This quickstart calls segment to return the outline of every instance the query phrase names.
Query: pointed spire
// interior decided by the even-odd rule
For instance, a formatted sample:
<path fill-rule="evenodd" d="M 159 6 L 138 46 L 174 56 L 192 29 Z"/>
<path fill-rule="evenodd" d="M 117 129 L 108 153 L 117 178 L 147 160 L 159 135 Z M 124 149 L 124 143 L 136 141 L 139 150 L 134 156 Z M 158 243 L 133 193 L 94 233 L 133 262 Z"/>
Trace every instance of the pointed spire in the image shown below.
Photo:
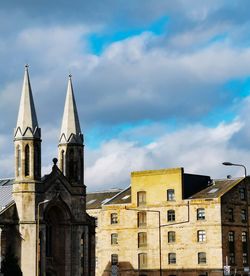
<path fill-rule="evenodd" d="M 30 82 L 28 69 L 28 65 L 25 65 L 25 69 L 23 85 L 21 98 L 20 103 L 18 116 L 16 128 L 14 138 L 17 139 L 24 138 L 22 137 L 29 138 L 40 138 L 40 130 L 38 124 L 35 108 L 32 93 Z"/>
<path fill-rule="evenodd" d="M 74 96 L 72 82 L 72 75 L 69 75 L 68 85 L 66 98 L 63 117 L 60 136 L 59 142 L 60 144 L 65 143 L 71 143 L 82 144 L 83 142 L 83 135 L 82 135 L 78 116 L 77 109 Z"/>

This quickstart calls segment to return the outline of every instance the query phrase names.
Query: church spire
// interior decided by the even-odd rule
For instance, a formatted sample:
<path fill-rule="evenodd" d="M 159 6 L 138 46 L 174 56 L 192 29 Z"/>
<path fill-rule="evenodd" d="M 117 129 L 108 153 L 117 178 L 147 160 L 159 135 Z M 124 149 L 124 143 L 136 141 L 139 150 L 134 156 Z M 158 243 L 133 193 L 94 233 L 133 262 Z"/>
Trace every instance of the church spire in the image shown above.
<path fill-rule="evenodd" d="M 64 109 L 63 119 L 62 122 L 59 144 L 65 144 L 63 143 L 72 144 L 82 144 L 83 142 L 83 135 L 82 135 L 78 116 L 77 109 L 75 101 L 73 89 L 71 75 L 69 75 L 69 76 L 66 99 Z"/>
<path fill-rule="evenodd" d="M 29 138 L 36 138 L 40 139 L 40 130 L 38 124 L 35 108 L 32 93 L 30 82 L 28 69 L 28 65 L 25 65 L 25 69 L 23 85 L 21 99 L 20 103 L 18 116 L 14 139 Z"/>

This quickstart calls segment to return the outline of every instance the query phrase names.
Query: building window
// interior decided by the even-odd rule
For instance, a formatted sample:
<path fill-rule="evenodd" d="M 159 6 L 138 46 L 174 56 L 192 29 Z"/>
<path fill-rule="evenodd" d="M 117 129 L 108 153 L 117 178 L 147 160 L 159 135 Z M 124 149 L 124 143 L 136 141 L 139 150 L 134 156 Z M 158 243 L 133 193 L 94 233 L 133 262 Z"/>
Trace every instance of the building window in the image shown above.
<path fill-rule="evenodd" d="M 168 189 L 167 192 L 167 201 L 174 201 L 175 199 L 175 193 L 174 189 Z"/>
<path fill-rule="evenodd" d="M 198 255 L 198 264 L 206 264 L 206 253 L 204 252 L 199 252 Z"/>
<path fill-rule="evenodd" d="M 243 256 L 243 265 L 249 264 L 248 263 L 248 258 L 247 253 L 243 253 L 242 258 Z"/>
<path fill-rule="evenodd" d="M 146 193 L 145 191 L 141 191 L 137 193 L 137 206 L 145 206 L 146 204 Z"/>
<path fill-rule="evenodd" d="M 230 252 L 229 255 L 229 264 L 231 265 L 235 264 L 235 256 L 234 252 Z"/>
<path fill-rule="evenodd" d="M 168 234 L 168 243 L 172 243 L 176 241 L 175 232 L 173 231 L 169 231 Z"/>
<path fill-rule="evenodd" d="M 243 244 L 245 242 L 247 242 L 247 232 L 242 232 L 242 240 Z"/>
<path fill-rule="evenodd" d="M 111 224 L 117 224 L 118 222 L 118 217 L 117 213 L 111 213 Z"/>
<path fill-rule="evenodd" d="M 240 189 L 239 187 L 239 193 L 241 201 L 242 200 L 246 200 L 246 192 L 245 188 L 241 187 Z"/>
<path fill-rule="evenodd" d="M 25 176 L 29 176 L 30 174 L 30 150 L 29 145 L 26 145 L 25 148 Z"/>
<path fill-rule="evenodd" d="M 142 232 L 138 233 L 138 248 L 142 247 L 146 247 L 147 245 L 147 233 L 145 232 Z"/>
<path fill-rule="evenodd" d="M 234 232 L 233 231 L 229 231 L 228 234 L 228 241 L 230 242 L 234 242 Z"/>
<path fill-rule="evenodd" d="M 168 264 L 176 264 L 176 253 L 169 253 L 168 256 Z"/>
<path fill-rule="evenodd" d="M 65 173 L 65 153 L 63 149 L 61 152 L 61 170 L 64 175 Z"/>
<path fill-rule="evenodd" d="M 173 210 L 168 210 L 167 215 L 168 222 L 169 221 L 175 221 L 175 211 Z"/>
<path fill-rule="evenodd" d="M 229 208 L 228 211 L 228 220 L 232 222 L 234 221 L 234 213 L 233 208 Z"/>
<path fill-rule="evenodd" d="M 117 265 L 118 263 L 118 255 L 116 254 L 112 254 L 111 257 L 111 264 L 113 265 Z"/>
<path fill-rule="evenodd" d="M 197 233 L 197 241 L 200 242 L 205 242 L 206 240 L 206 234 L 205 230 L 199 230 Z"/>
<path fill-rule="evenodd" d="M 137 214 L 138 226 L 139 228 L 144 227 L 146 227 L 147 223 L 147 216 L 146 212 L 142 211 L 143 212 L 138 212 Z"/>
<path fill-rule="evenodd" d="M 246 222 L 247 218 L 246 214 L 246 210 L 244 209 L 242 209 L 241 212 L 241 220 L 242 222 Z"/>
<path fill-rule="evenodd" d="M 117 245 L 118 243 L 118 234 L 116 233 L 112 233 L 111 236 L 111 245 Z"/>
<path fill-rule="evenodd" d="M 138 254 L 138 265 L 139 269 L 142 269 L 147 267 L 147 254 L 145 253 L 142 253 Z"/>
<path fill-rule="evenodd" d="M 20 176 L 21 170 L 21 152 L 19 144 L 17 147 L 17 176 Z"/>
<path fill-rule="evenodd" d="M 203 208 L 198 208 L 197 211 L 197 220 L 205 220 L 205 209 Z"/>

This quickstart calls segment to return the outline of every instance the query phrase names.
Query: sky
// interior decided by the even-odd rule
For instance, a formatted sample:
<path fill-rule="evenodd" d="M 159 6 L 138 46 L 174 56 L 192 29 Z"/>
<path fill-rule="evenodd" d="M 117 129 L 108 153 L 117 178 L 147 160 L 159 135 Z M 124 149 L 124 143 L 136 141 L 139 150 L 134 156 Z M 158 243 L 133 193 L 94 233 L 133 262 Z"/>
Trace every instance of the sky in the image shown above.
<path fill-rule="evenodd" d="M 244 175 L 242 167 L 224 167 L 221 162 L 228 161 L 245 165 L 250 172 L 250 19 L 249 14 L 250 0 L 223 0 L 137 0 L 47 1 L 14 0 L 2 2 L 0 13 L 0 178 L 14 177 L 14 165 L 13 135 L 16 124 L 25 64 L 29 64 L 29 69 L 32 89 L 39 124 L 42 131 L 42 163 L 43 173 L 50 173 L 52 165 L 52 159 L 57 156 L 57 147 L 67 86 L 68 75 L 72 74 L 73 85 L 81 126 L 85 141 L 85 181 L 88 191 L 92 191 L 126 187 L 130 185 L 130 173 L 134 171 L 181 167 L 188 173 L 209 175 L 213 178 L 236 177 Z"/>

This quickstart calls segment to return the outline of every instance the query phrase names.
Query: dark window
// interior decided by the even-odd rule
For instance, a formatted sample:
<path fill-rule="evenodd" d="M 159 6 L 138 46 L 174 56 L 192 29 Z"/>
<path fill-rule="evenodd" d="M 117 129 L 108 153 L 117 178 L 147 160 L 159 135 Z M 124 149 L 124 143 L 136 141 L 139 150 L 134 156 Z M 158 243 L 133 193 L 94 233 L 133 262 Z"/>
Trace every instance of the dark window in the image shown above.
<path fill-rule="evenodd" d="M 112 254 L 111 257 L 111 264 L 113 265 L 117 265 L 118 263 L 118 255 L 116 254 Z"/>
<path fill-rule="evenodd" d="M 242 258 L 243 256 L 243 265 L 249 264 L 248 263 L 248 258 L 247 253 L 243 253 Z"/>
<path fill-rule="evenodd" d="M 199 252 L 198 255 L 198 264 L 206 264 L 206 253 L 204 252 Z"/>
<path fill-rule="evenodd" d="M 29 145 L 26 145 L 25 148 L 25 176 L 29 176 L 30 174 L 30 150 Z"/>
<path fill-rule="evenodd" d="M 138 254 L 138 263 L 139 269 L 142 269 L 147 267 L 147 254 L 145 253 L 142 253 Z"/>
<path fill-rule="evenodd" d="M 246 192 L 245 188 L 241 188 L 243 187 L 239 188 L 239 193 L 241 201 L 242 200 L 246 200 Z"/>
<path fill-rule="evenodd" d="M 175 237 L 175 232 L 173 231 L 169 231 L 168 234 L 168 243 L 172 243 L 175 242 L 176 238 Z"/>
<path fill-rule="evenodd" d="M 235 264 L 235 253 L 234 252 L 230 252 L 229 255 L 229 264 L 231 265 Z"/>
<path fill-rule="evenodd" d="M 170 221 L 175 221 L 175 211 L 173 210 L 168 210 L 167 215 L 167 220 Z"/>
<path fill-rule="evenodd" d="M 228 220 L 232 222 L 234 221 L 234 212 L 233 208 L 229 208 L 228 211 Z"/>
<path fill-rule="evenodd" d="M 203 208 L 198 208 L 197 211 L 197 220 L 205 220 L 205 209 Z"/>
<path fill-rule="evenodd" d="M 111 236 L 111 244 L 114 245 L 118 244 L 118 234 L 116 233 L 112 233 Z"/>
<path fill-rule="evenodd" d="M 142 247 L 146 247 L 147 245 L 147 233 L 145 232 L 142 232 L 138 233 L 138 248 Z"/>
<path fill-rule="evenodd" d="M 246 222 L 247 218 L 246 214 L 246 210 L 244 209 L 242 209 L 241 212 L 241 220 L 242 222 Z"/>
<path fill-rule="evenodd" d="M 176 253 L 169 253 L 168 256 L 168 263 L 171 264 L 176 264 Z"/>
<path fill-rule="evenodd" d="M 65 153 L 63 149 L 61 152 L 61 165 L 62 173 L 65 174 Z"/>
<path fill-rule="evenodd" d="M 47 257 L 51 257 L 52 255 L 52 226 L 49 224 L 47 224 L 46 227 L 46 255 Z"/>
<path fill-rule="evenodd" d="M 137 193 L 137 206 L 145 206 L 146 204 L 146 193 L 145 191 L 141 191 Z"/>
<path fill-rule="evenodd" d="M 118 222 L 118 214 L 116 213 L 111 213 L 111 224 L 117 224 Z"/>
<path fill-rule="evenodd" d="M 205 242 L 206 240 L 206 234 L 205 230 L 199 230 L 197 233 L 197 241 L 200 242 Z"/>
<path fill-rule="evenodd" d="M 174 201 L 175 199 L 175 193 L 174 189 L 168 189 L 167 192 L 167 201 Z"/>
<path fill-rule="evenodd" d="M 142 211 L 144 212 L 138 212 L 137 216 L 138 222 L 138 226 L 139 228 L 144 227 L 145 227 L 147 223 L 147 219 L 146 212 Z"/>
<path fill-rule="evenodd" d="M 228 234 L 228 241 L 230 242 L 234 242 L 234 232 L 233 231 L 229 231 Z"/>

